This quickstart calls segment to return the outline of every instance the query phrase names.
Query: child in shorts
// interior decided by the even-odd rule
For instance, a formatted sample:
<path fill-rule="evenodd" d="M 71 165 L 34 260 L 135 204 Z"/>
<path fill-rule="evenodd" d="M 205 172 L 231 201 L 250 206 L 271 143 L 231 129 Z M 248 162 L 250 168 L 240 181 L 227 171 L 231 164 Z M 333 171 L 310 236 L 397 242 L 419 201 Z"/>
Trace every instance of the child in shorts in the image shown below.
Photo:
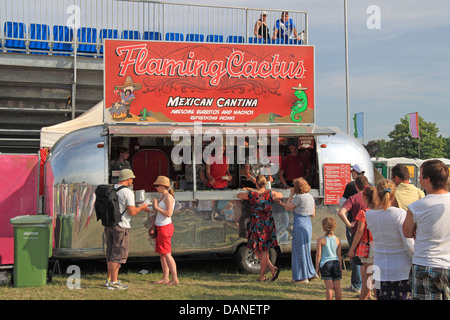
<path fill-rule="evenodd" d="M 330 217 L 327 217 L 322 220 L 322 228 L 325 233 L 324 236 L 317 239 L 316 260 L 316 272 L 321 275 L 321 277 L 325 284 L 326 288 L 326 300 L 332 300 L 334 290 L 335 300 L 341 300 L 342 296 L 341 292 L 340 281 L 342 277 L 342 271 L 341 267 L 342 263 L 341 254 L 341 244 L 339 238 L 334 235 L 336 227 L 336 222 L 334 218 Z"/>

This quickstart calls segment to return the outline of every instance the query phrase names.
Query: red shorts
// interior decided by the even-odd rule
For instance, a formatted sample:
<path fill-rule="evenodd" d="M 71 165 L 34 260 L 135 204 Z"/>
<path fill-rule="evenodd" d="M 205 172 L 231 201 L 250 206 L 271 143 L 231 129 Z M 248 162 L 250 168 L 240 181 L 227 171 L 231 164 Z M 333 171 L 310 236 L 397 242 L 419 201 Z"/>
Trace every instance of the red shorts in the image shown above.
<path fill-rule="evenodd" d="M 171 244 L 171 239 L 173 235 L 174 231 L 174 228 L 173 223 L 172 223 L 162 226 L 156 226 L 157 230 L 157 234 L 155 246 L 155 252 L 161 253 L 162 254 L 171 253 L 172 249 Z"/>

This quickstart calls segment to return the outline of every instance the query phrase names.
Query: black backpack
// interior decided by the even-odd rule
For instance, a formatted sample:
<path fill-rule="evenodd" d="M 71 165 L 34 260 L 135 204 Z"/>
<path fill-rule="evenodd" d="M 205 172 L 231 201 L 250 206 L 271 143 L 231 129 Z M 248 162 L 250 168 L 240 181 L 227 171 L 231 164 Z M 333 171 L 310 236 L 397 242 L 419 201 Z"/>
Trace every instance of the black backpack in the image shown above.
<path fill-rule="evenodd" d="M 95 191 L 96 199 L 94 204 L 97 218 L 97 221 L 101 220 L 103 226 L 111 227 L 117 225 L 121 220 L 122 215 L 126 210 L 121 213 L 119 207 L 117 192 L 127 186 L 121 186 L 115 189 L 113 185 L 98 185 Z"/>

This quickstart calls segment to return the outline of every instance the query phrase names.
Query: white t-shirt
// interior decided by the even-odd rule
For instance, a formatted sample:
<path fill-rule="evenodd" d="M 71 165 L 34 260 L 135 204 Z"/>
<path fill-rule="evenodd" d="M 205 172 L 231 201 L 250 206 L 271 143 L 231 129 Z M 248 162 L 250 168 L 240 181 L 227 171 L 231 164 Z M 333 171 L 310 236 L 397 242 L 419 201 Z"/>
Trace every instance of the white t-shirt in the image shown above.
<path fill-rule="evenodd" d="M 394 207 L 388 207 L 387 210 L 377 210 L 371 209 L 366 212 L 366 216 L 367 227 L 372 233 L 374 245 L 374 261 L 373 265 L 379 268 L 380 272 L 378 276 L 374 275 L 376 280 L 385 281 L 397 281 L 409 279 L 409 274 L 412 263 L 412 257 L 414 249 L 414 239 L 409 239 L 404 237 L 402 228 L 406 215 L 406 210 Z M 375 273 L 378 269 L 374 269 Z"/>
<path fill-rule="evenodd" d="M 155 225 L 158 226 L 163 226 L 171 223 L 172 221 L 171 217 L 166 217 L 168 216 L 164 215 L 158 211 L 156 215 Z M 163 197 L 158 203 L 158 205 L 161 209 L 166 210 L 166 205 L 164 201 L 165 199 L 165 197 Z M 173 210 L 175 207 L 175 199 L 173 199 Z M 167 197 L 172 197 L 172 195 L 171 194 L 167 194 Z"/>
<path fill-rule="evenodd" d="M 305 194 L 295 194 L 292 199 L 292 203 L 296 206 L 293 211 L 294 213 L 299 214 L 303 216 L 309 216 L 313 214 L 314 210 L 315 203 L 314 199 L 312 195 L 308 193 L 303 193 Z"/>
<path fill-rule="evenodd" d="M 130 206 L 135 206 L 135 197 L 133 191 L 127 187 L 123 188 L 117 192 L 119 204 L 119 208 L 121 213 L 124 212 L 122 216 L 122 220 L 117 224 L 122 228 L 131 228 L 130 222 L 131 218 L 131 216 L 128 212 L 127 207 Z M 116 189 L 122 185 L 115 184 L 114 187 Z"/>
<path fill-rule="evenodd" d="M 408 209 L 412 212 L 414 221 L 417 225 L 415 247 L 413 263 L 417 265 L 450 269 L 450 193 L 444 194 L 429 194 L 424 198 L 417 201 L 409 205 Z"/>

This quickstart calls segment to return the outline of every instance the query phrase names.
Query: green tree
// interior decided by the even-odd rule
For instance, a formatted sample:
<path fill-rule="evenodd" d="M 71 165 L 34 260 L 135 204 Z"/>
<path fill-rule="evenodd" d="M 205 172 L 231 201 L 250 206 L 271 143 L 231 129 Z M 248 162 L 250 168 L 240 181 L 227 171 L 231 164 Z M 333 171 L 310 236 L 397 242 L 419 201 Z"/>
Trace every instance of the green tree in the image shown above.
<path fill-rule="evenodd" d="M 442 138 L 444 141 L 444 157 L 446 158 L 450 158 L 450 138 Z"/>
<path fill-rule="evenodd" d="M 445 142 L 443 138 L 437 135 L 439 130 L 434 123 L 424 121 L 422 117 L 419 116 L 419 131 L 420 139 L 412 137 L 409 130 L 409 125 L 406 118 L 401 118 L 400 123 L 396 125 L 393 131 L 388 135 L 391 140 L 386 143 L 385 154 L 386 157 L 396 157 L 419 158 L 419 142 L 420 144 L 420 158 L 423 159 L 445 157 L 445 149 L 444 151 Z"/>
<path fill-rule="evenodd" d="M 387 141 L 384 139 L 380 139 L 376 140 L 373 140 L 368 142 L 365 146 L 366 149 L 371 157 L 386 157 L 385 152 L 386 146 L 389 141 Z"/>

